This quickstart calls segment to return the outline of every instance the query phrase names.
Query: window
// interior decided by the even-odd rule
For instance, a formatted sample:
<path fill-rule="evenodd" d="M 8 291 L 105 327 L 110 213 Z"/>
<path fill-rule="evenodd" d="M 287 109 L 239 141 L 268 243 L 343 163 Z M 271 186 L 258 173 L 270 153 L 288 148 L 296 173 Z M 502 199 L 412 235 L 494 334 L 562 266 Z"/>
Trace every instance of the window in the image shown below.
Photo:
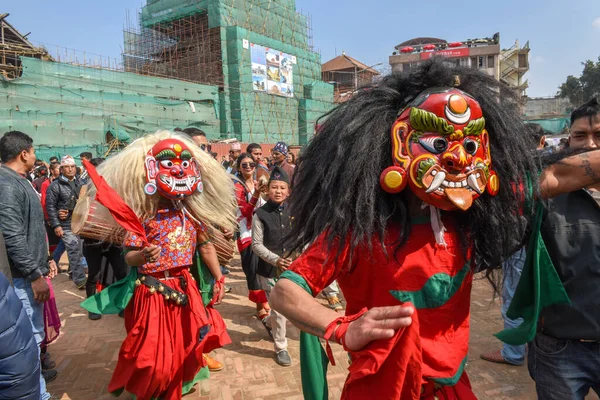
<path fill-rule="evenodd" d="M 480 56 L 479 55 L 478 60 L 477 67 L 481 69 L 482 68 L 486 68 L 486 57 Z"/>
<path fill-rule="evenodd" d="M 487 67 L 489 68 L 493 68 L 495 64 L 494 57 L 493 55 L 489 55 L 487 58 Z"/>

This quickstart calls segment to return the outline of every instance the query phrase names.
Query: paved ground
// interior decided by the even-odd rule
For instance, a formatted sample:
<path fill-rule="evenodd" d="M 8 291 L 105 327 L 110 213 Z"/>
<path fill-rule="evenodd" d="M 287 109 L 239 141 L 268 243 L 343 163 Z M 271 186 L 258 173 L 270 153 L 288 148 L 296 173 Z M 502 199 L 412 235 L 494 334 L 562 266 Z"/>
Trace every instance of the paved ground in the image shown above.
<path fill-rule="evenodd" d="M 290 325 L 288 331 L 293 366 L 286 368 L 280 367 L 274 362 L 272 346 L 262 325 L 253 315 L 255 310 L 253 304 L 249 302 L 241 268 L 235 261 L 228 282 L 233 288 L 219 309 L 226 321 L 233 344 L 215 352 L 215 357 L 226 365 L 224 371 L 213 373 L 210 380 L 200 382 L 186 399 L 236 399 L 269 400 L 302 399 L 300 376 L 298 331 Z M 107 386 L 116 362 L 120 345 L 125 335 L 122 319 L 117 316 L 106 316 L 98 321 L 90 321 L 79 305 L 84 295 L 84 291 L 78 291 L 65 275 L 60 275 L 53 281 L 63 324 L 61 335 L 49 350 L 57 364 L 59 374 L 57 380 L 49 384 L 49 391 L 61 399 L 83 400 L 114 399 L 107 392 Z M 491 301 L 491 290 L 486 281 L 475 282 L 472 305 L 472 324 L 470 358 L 467 370 L 476 393 L 480 399 L 535 399 L 535 392 L 526 367 L 511 367 L 487 363 L 479 359 L 479 353 L 498 348 L 498 343 L 491 335 L 502 328 L 498 305 Z M 346 374 L 347 363 L 340 346 L 333 345 L 338 365 L 329 369 L 330 398 L 339 399 Z M 130 399 L 125 393 L 118 399 Z"/>

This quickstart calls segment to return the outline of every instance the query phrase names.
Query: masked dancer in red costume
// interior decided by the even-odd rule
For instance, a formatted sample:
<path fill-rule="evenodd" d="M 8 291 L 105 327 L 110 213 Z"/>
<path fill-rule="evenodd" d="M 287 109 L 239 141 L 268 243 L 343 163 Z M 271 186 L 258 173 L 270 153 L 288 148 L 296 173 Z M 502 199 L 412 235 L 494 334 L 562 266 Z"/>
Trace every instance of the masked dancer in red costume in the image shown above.
<path fill-rule="evenodd" d="M 220 315 L 213 309 L 205 309 L 196 284 L 191 277 L 189 269 L 194 263 L 194 252 L 197 247 L 216 280 L 214 299 L 210 306 L 222 300 L 224 282 L 215 250 L 206 231 L 206 225 L 214 224 L 233 230 L 235 222 L 235 200 L 231 181 L 216 161 L 196 146 L 187 137 L 164 131 L 138 139 L 117 155 L 108 159 L 98 168 L 98 172 L 130 207 L 142 223 L 146 235 L 127 233 L 124 242 L 126 262 L 133 267 L 130 276 L 84 302 L 84 307 L 93 312 L 115 312 L 124 307 L 127 336 L 121 347 L 119 358 L 108 390 L 116 395 L 125 390 L 135 395 L 138 400 L 162 399 L 167 400 L 180 399 L 203 375 L 205 363 L 202 355 L 230 342 Z"/>
<path fill-rule="evenodd" d="M 531 145 L 520 117 L 514 91 L 488 75 L 433 59 L 407 74 L 390 76 L 375 85 L 361 89 L 352 98 L 329 113 L 300 158 L 290 202 L 291 217 L 297 222 L 289 236 L 291 250 L 310 246 L 281 277 L 272 293 L 271 305 L 303 331 L 327 339 L 327 355 L 333 363 L 329 341 L 341 343 L 352 359 L 342 399 L 475 399 L 465 369 L 469 344 L 470 296 L 474 271 L 491 269 L 525 242 L 535 212 L 531 201 L 587 185 L 593 177 L 583 174 L 578 156 L 570 156 L 544 170 L 542 160 L 530 151 Z M 306 370 L 305 363 L 313 361 L 312 367 L 321 362 L 321 348 L 316 349 L 301 343 L 302 376 L 305 399 L 327 399 L 326 383 L 316 381 L 317 369 Z M 345 318 L 311 300 L 336 278 L 348 302 Z M 600 152 L 590 152 L 589 169 L 600 172 Z"/>

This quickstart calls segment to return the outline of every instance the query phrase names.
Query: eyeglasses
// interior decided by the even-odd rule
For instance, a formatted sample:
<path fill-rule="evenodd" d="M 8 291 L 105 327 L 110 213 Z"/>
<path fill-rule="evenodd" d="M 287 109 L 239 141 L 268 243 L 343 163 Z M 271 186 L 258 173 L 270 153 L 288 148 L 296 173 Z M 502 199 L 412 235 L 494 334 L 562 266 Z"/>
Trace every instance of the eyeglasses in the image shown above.
<path fill-rule="evenodd" d="M 211 145 L 202 144 L 201 146 L 200 144 L 200 149 L 204 151 L 211 151 Z"/>
<path fill-rule="evenodd" d="M 253 163 L 242 163 L 241 166 L 243 168 L 255 168 L 256 164 L 252 162 Z"/>

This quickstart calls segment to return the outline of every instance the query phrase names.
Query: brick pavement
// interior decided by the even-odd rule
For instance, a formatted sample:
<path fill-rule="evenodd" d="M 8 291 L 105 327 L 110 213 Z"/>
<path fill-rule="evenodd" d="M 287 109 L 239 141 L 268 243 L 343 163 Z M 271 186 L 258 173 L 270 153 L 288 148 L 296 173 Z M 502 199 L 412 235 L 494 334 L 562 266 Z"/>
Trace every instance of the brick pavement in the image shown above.
<path fill-rule="evenodd" d="M 186 399 L 220 400 L 241 399 L 261 400 L 302 399 L 300 378 L 298 330 L 292 326 L 288 326 L 289 349 L 294 365 L 286 368 L 278 366 L 274 360 L 273 345 L 261 323 L 253 315 L 255 311 L 254 305 L 247 299 L 247 290 L 239 261 L 234 261 L 228 283 L 233 289 L 226 297 L 219 309 L 227 324 L 233 344 L 212 354 L 225 365 L 224 371 L 213 373 L 209 380 L 200 382 Z M 84 296 L 84 291 L 78 291 L 65 275 L 60 274 L 53 282 L 63 325 L 60 338 L 50 346 L 49 350 L 57 364 L 58 378 L 49 385 L 49 391 L 62 400 L 76 400 L 115 399 L 107 393 L 107 386 L 116 362 L 121 341 L 125 336 L 123 320 L 116 315 L 104 316 L 100 321 L 89 321 L 86 313 L 79 305 Z M 535 399 L 533 384 L 528 375 L 526 367 L 511 367 L 487 363 L 479 359 L 479 353 L 498 348 L 498 343 L 491 335 L 502 327 L 498 304 L 491 301 L 491 289 L 485 281 L 475 281 L 472 304 L 472 323 L 470 358 L 467 369 L 475 391 L 480 399 Z M 333 345 L 338 366 L 329 368 L 328 377 L 331 399 L 339 399 L 346 375 L 347 361 L 340 346 Z M 118 399 L 129 399 L 130 395 L 124 394 Z"/>

